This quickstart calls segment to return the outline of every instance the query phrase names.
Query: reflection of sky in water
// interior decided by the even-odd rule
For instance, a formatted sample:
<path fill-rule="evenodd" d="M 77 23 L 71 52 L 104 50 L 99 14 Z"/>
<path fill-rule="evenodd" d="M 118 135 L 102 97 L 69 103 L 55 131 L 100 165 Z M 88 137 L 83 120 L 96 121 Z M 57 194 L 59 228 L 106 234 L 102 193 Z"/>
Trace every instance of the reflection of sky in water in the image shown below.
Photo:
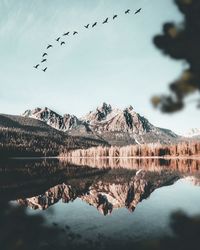
<path fill-rule="evenodd" d="M 120 236 L 120 238 L 127 237 L 134 237 L 135 239 L 148 238 L 161 234 L 165 232 L 169 232 L 169 217 L 171 213 L 180 209 L 190 215 L 195 215 L 200 213 L 200 187 L 195 186 L 184 180 L 179 180 L 173 185 L 160 188 L 154 191 L 148 199 L 143 201 L 137 205 L 134 213 L 130 213 L 127 209 L 123 208 L 114 210 L 110 216 L 104 216 L 97 211 L 97 209 L 83 202 L 79 199 L 76 199 L 73 203 L 65 204 L 60 202 L 51 207 L 47 210 L 43 211 L 27 209 L 27 212 L 31 214 L 39 213 L 43 215 L 48 219 L 48 223 L 57 222 L 62 229 L 67 225 L 75 232 L 79 233 L 87 238 L 91 237 L 95 235 L 102 234 L 105 236 L 116 237 Z"/>

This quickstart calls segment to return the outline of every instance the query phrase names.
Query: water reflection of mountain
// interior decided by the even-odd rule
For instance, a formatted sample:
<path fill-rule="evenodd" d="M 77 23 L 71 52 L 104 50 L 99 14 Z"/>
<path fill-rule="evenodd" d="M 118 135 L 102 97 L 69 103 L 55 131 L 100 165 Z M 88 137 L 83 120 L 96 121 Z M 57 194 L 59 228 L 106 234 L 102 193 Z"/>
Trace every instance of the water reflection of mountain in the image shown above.
<path fill-rule="evenodd" d="M 124 166 L 118 165 L 114 162 L 110 166 L 101 161 L 97 164 L 91 165 L 94 163 L 88 162 L 84 162 L 86 166 L 82 166 L 76 161 L 77 165 L 67 162 L 59 162 L 58 160 L 28 161 L 15 161 L 8 163 L 1 164 L 0 183 L 0 195 L 6 200 L 18 200 L 19 203 L 34 209 L 46 209 L 61 200 L 65 203 L 72 202 L 78 198 L 87 203 L 95 207 L 105 215 L 111 213 L 113 209 L 125 207 L 133 212 L 139 202 L 149 197 L 154 190 L 160 187 L 173 184 L 178 179 L 186 177 L 195 178 L 194 184 L 199 182 L 199 162 L 192 160 L 170 160 L 166 161 L 157 159 L 153 161 L 153 159 L 141 160 L 132 159 L 131 164 L 126 162 Z M 89 167 L 90 165 L 94 168 Z"/>
<path fill-rule="evenodd" d="M 133 211 L 139 202 L 146 198 L 157 188 L 174 183 L 179 177 L 176 173 L 168 173 L 170 172 L 160 173 L 157 172 L 153 173 L 142 170 L 138 172 L 127 170 L 117 169 L 119 170 L 110 170 L 109 172 L 105 173 L 97 178 L 85 183 L 79 180 L 67 182 L 49 189 L 41 195 L 31 198 L 18 200 L 20 204 L 36 209 L 45 209 L 61 200 L 65 203 L 72 201 L 78 198 L 97 208 L 101 212 L 105 215 L 112 212 L 113 208 L 121 208 L 125 207 L 131 211 Z"/>

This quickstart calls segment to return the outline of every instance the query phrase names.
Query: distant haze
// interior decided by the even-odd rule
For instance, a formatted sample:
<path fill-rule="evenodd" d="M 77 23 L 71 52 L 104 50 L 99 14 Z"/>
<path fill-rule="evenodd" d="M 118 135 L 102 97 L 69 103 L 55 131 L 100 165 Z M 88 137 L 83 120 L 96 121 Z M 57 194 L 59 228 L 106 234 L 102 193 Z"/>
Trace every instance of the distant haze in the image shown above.
<path fill-rule="evenodd" d="M 155 94 L 168 91 L 167 87 L 169 83 L 176 79 L 186 66 L 180 61 L 174 61 L 162 55 L 160 51 L 155 48 L 151 39 L 162 30 L 162 25 L 167 21 L 181 21 L 182 17 L 172 0 L 118 0 L 78 0 L 74 1 L 66 0 L 43 1 L 33 0 L 0 0 L 0 113 L 21 114 L 27 109 L 32 109 L 36 107 L 48 107 L 62 114 L 69 113 L 80 117 L 90 110 L 94 109 L 104 101 L 118 107 L 133 106 L 136 111 L 147 118 L 155 125 L 168 128 L 178 133 L 183 133 L 191 128 L 200 127 L 200 115 L 192 103 L 182 112 L 172 115 L 165 115 L 153 109 L 149 99 Z M 46 73 L 32 67 L 40 62 L 42 53 L 46 51 L 46 47 L 50 42 L 55 47 L 48 51 L 48 64 L 44 63 L 43 68 L 47 65 L 48 69 Z M 65 38 L 65 45 L 56 44 L 55 39 L 65 32 L 75 30 L 79 32 L 77 36 Z M 134 11 L 142 6 L 142 12 L 137 15 L 125 15 L 124 11 L 129 8 Z M 107 17 L 112 18 L 113 14 L 118 14 L 118 18 L 111 20 L 105 25 L 100 24 Z M 87 30 L 83 26 L 98 21 L 96 28 Z"/>

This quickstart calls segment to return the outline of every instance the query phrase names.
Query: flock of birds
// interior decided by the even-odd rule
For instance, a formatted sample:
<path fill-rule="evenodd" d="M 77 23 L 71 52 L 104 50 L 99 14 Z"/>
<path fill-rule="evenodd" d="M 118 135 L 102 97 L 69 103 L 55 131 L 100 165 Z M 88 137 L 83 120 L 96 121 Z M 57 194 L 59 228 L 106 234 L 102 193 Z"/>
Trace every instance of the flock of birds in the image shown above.
<path fill-rule="evenodd" d="M 46 51 L 44 54 L 43 52 L 41 63 L 34 66 L 35 69 L 39 69 L 39 68 L 43 63 L 47 62 L 47 57 L 48 55 Z M 65 45 L 65 41 L 61 41 L 63 36 L 64 37 L 69 36 L 71 32 L 67 31 L 69 32 L 64 33 L 62 36 L 61 38 L 61 36 L 56 39 L 55 38 L 56 42 L 60 43 L 61 46 Z M 84 26 L 87 29 L 89 29 L 89 27 L 94 28 L 98 23 L 96 22 L 91 25 L 92 24 L 88 24 Z M 53 46 L 54 45 L 50 44 L 46 47 L 46 50 L 50 50 L 48 49 L 53 48 Z M 107 24 L 109 20 L 108 16 L 102 23 L 103 24 Z M 140 8 L 133 13 L 136 14 L 137 14 L 141 12 L 142 8 Z M 131 13 L 131 10 L 129 9 L 128 8 L 125 12 L 126 15 Z M 72 34 L 74 36 L 79 34 L 78 31 L 73 31 Z M 48 71 L 47 70 L 47 67 L 43 67 L 42 70 L 44 72 Z M 114 20 L 119 16 L 117 15 L 115 15 L 111 18 Z"/>

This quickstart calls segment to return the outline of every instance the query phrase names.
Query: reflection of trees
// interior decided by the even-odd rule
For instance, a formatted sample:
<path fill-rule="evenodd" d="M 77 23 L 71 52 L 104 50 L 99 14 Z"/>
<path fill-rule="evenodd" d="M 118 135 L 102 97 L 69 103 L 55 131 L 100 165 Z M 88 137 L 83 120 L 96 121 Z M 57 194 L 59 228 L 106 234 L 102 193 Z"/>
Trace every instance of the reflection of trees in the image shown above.
<path fill-rule="evenodd" d="M 200 242 L 200 217 L 198 216 L 191 218 L 184 214 L 179 212 L 172 215 L 171 218 L 171 226 L 174 236 L 164 236 L 160 239 L 149 240 L 142 242 L 137 242 L 133 239 L 117 239 L 107 238 L 104 236 L 100 236 L 96 239 L 92 240 L 85 240 L 81 239 L 81 235 L 72 232 L 67 224 L 65 228 L 59 228 L 59 225 L 51 226 L 47 227 L 43 218 L 39 215 L 27 215 L 24 209 L 1 203 L 0 206 L 0 249 L 5 250 L 50 250 L 73 250 L 83 249 L 90 250 L 95 249 L 116 250 L 120 249 L 153 250 L 167 250 L 171 249 L 173 250 L 177 249 L 184 250 L 194 250 L 198 249 Z"/>
<path fill-rule="evenodd" d="M 0 174 L 0 192 L 1 200 L 10 201 L 8 200 L 24 199 L 28 197 L 34 197 L 44 193 L 49 189 L 60 184 L 70 185 L 74 190 L 77 198 L 81 193 L 87 193 L 89 187 L 93 187 L 95 190 L 95 184 L 101 182 L 108 186 L 113 184 L 121 186 L 127 186 L 138 170 L 142 170 L 152 176 L 151 179 L 156 176 L 168 177 L 171 174 L 179 178 L 192 177 L 187 179 L 199 185 L 200 175 L 199 169 L 200 165 L 200 160 L 184 159 L 155 159 L 151 158 L 147 159 L 119 158 L 121 159 L 113 158 L 99 159 L 99 160 L 91 158 L 73 158 L 69 159 L 65 159 L 61 163 L 57 160 L 31 161 L 13 161 L 0 165 L 0 171 L 4 174 Z"/>
<path fill-rule="evenodd" d="M 30 166 L 25 162 L 24 170 L 21 169 L 22 176 L 15 176 L 16 171 L 13 176 L 12 171 L 8 171 L 7 177 L 2 180 L 0 187 L 0 192 L 1 200 L 17 200 L 22 204 L 37 209 L 46 209 L 61 200 L 64 202 L 69 202 L 79 198 L 91 205 L 95 206 L 98 210 L 104 214 L 110 213 L 114 209 L 125 207 L 130 210 L 133 211 L 138 203 L 149 196 L 155 189 L 175 182 L 180 176 L 177 171 L 173 171 L 166 167 L 162 166 L 148 170 L 148 166 L 141 171 L 137 172 L 138 168 L 136 164 L 128 169 L 128 166 L 123 168 L 119 167 L 116 168 L 111 165 L 106 167 L 97 166 L 92 168 L 88 166 L 80 166 L 63 162 L 57 165 L 58 170 L 54 172 L 50 171 L 48 175 L 48 166 L 50 166 L 51 161 L 47 163 L 47 166 L 43 165 L 45 161 L 41 161 L 41 165 L 38 163 L 33 167 L 33 173 Z M 41 177 L 41 169 L 46 171 Z M 52 161 L 56 164 L 56 160 Z"/>
<path fill-rule="evenodd" d="M 200 52 L 199 48 L 200 40 L 200 5 L 199 0 L 175 0 L 175 3 L 183 15 L 184 17 L 184 21 L 180 26 L 172 22 L 165 23 L 163 27 L 163 35 L 158 35 L 154 38 L 154 42 L 157 48 L 161 49 L 164 54 L 168 55 L 174 59 L 183 60 L 188 63 L 188 68 L 184 71 L 179 79 L 174 82 L 170 84 L 170 88 L 171 94 L 169 95 L 157 96 L 151 99 L 155 107 L 159 107 L 163 112 L 174 112 L 180 110 L 184 107 L 184 100 L 186 96 L 200 90 Z M 200 107 L 200 99 L 199 101 L 198 107 Z"/>
<path fill-rule="evenodd" d="M 200 167 L 200 160 L 190 159 L 170 159 L 148 158 L 98 158 L 100 159 L 92 158 L 77 158 L 73 157 L 75 158 L 61 158 L 60 160 L 63 164 L 67 164 L 71 165 L 72 164 L 80 166 L 86 166 L 103 169 L 106 168 L 111 168 L 111 169 L 115 168 L 119 169 L 121 168 L 133 170 L 137 170 L 142 169 L 148 171 L 155 172 L 159 172 L 165 170 L 177 171 L 181 173 L 190 174 L 194 174 L 199 173 Z"/>
<path fill-rule="evenodd" d="M 1 202 L 0 207 L 0 249 L 6 250 L 45 249 L 90 249 L 113 249 L 147 249 L 151 250 L 174 249 L 194 249 L 199 242 L 200 220 L 198 217 L 190 218 L 180 213 L 173 215 L 171 226 L 175 236 L 173 237 L 163 237 L 162 239 L 151 242 L 135 242 L 134 239 L 119 239 L 121 240 L 107 238 L 102 236 L 92 241 L 86 241 L 76 234 L 71 231 L 69 227 L 59 228 L 60 225 L 48 228 L 44 224 L 44 219 L 38 215 L 28 216 L 22 208 L 14 208 Z M 169 179 L 171 179 L 170 175 L 181 175 L 180 170 L 184 175 L 193 173 L 198 174 L 199 163 L 191 160 L 184 160 L 178 164 L 173 160 L 173 166 L 171 161 L 162 160 L 159 166 L 159 159 L 156 160 L 158 165 L 150 171 L 145 173 L 145 179 L 142 178 L 143 184 L 138 180 L 134 178 L 136 170 L 140 169 L 145 165 L 144 169 L 148 170 L 148 164 L 153 165 L 152 159 L 147 159 L 148 163 L 142 162 L 133 170 L 130 164 L 130 169 L 124 168 L 106 168 L 106 170 L 101 168 L 78 167 L 73 165 L 67 167 L 66 163 L 63 162 L 58 169 L 62 170 L 54 182 L 57 183 L 65 181 L 70 188 L 69 193 L 72 200 L 77 196 L 81 196 L 81 194 L 87 194 L 82 198 L 92 202 L 92 197 L 87 193 L 92 186 L 92 193 L 97 190 L 95 198 L 98 197 L 97 209 L 105 211 L 110 210 L 110 199 L 107 200 L 105 196 L 101 196 L 102 189 L 105 195 L 105 191 L 111 186 L 110 193 L 116 194 L 116 191 L 112 188 L 116 185 L 119 201 L 126 201 L 125 205 L 133 210 L 138 200 L 146 198 L 138 194 L 145 194 L 148 196 L 153 189 L 152 183 L 155 183 L 155 188 L 160 186 L 163 182 L 167 185 Z M 30 169 L 35 167 L 26 163 L 24 169 L 21 167 L 21 171 L 27 172 L 26 178 L 29 172 L 39 189 L 32 191 L 36 194 L 48 190 L 52 193 L 56 191 L 56 202 L 60 197 L 64 198 L 64 202 L 69 202 L 68 195 L 62 196 L 63 184 L 57 189 L 52 189 L 51 174 L 47 176 L 46 189 L 41 190 L 41 182 L 37 183 L 41 172 L 40 168 L 45 168 L 45 162 L 42 160 L 41 165 L 37 162 L 33 176 Z M 150 183 L 150 189 L 143 193 L 144 186 L 145 182 Z M 18 183 L 23 191 L 22 179 L 18 179 Z M 125 187 L 126 182 L 130 184 L 130 190 Z M 123 193 L 119 193 L 119 187 L 122 187 Z M 12 170 L 12 166 L 8 164 L 8 169 Z M 25 189 L 29 190 L 28 181 Z M 11 186 L 15 182 L 12 178 Z M 129 195 L 124 198 L 124 193 Z M 4 187 L 8 186 L 4 181 Z M 34 182 L 30 182 L 31 188 Z M 132 189 L 133 185 L 137 193 Z M 49 162 L 46 166 L 51 166 Z M 54 162 L 55 166 L 59 163 Z M 132 195 L 135 195 L 132 201 Z M 3 192 L 6 193 L 3 187 Z"/>

